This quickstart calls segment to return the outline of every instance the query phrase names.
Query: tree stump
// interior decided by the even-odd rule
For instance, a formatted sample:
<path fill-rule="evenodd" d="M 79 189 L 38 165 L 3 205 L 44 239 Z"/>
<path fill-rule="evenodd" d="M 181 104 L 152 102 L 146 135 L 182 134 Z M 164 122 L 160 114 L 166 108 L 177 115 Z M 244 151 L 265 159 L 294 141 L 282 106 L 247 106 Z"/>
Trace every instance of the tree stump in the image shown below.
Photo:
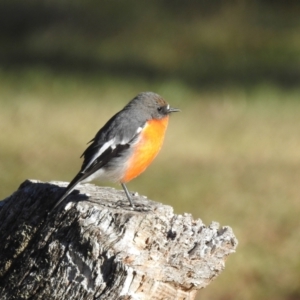
<path fill-rule="evenodd" d="M 171 207 L 154 202 L 136 194 L 134 200 L 137 208 L 132 210 L 123 191 L 87 184 L 78 186 L 80 193 L 73 192 L 58 208 L 49 213 L 66 185 L 60 182 L 45 183 L 27 179 L 17 191 L 0 203 L 0 300 L 17 299 L 70 299 L 74 300 L 81 299 L 133 299 L 137 300 L 152 299 L 195 299 L 196 291 L 207 286 L 224 269 L 226 256 L 236 251 L 237 241 L 230 227 L 220 227 L 215 221 L 208 227 L 203 224 L 201 220 L 193 220 L 190 214 L 175 215 Z"/>

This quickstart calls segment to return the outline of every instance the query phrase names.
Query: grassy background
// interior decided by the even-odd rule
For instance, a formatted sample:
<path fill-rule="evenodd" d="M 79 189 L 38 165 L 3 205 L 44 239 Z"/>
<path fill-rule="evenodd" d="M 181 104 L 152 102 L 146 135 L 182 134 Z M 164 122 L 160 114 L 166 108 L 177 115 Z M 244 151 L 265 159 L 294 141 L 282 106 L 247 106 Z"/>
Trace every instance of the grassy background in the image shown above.
<path fill-rule="evenodd" d="M 0 136 L 1 170 L 0 174 L 1 186 L 0 194 L 3 198 L 11 193 L 27 178 L 70 181 L 81 165 L 79 157 L 86 147 L 85 143 L 90 140 L 101 125 L 139 91 L 149 89 L 164 95 L 171 104 L 182 109 L 182 113 L 172 116 L 163 149 L 153 165 L 141 176 L 129 184 L 129 188 L 156 200 L 173 206 L 176 213 L 192 212 L 195 218 L 201 218 L 207 225 L 213 220 L 232 227 L 239 240 L 238 252 L 228 259 L 225 272 L 209 287 L 198 294 L 203 297 L 213 299 L 300 299 L 299 282 L 299 250 L 299 216 L 300 208 L 298 184 L 300 177 L 300 152 L 299 125 L 300 113 L 299 90 L 286 91 L 270 86 L 255 87 L 248 91 L 234 88 L 216 91 L 195 91 L 172 82 L 147 84 L 146 82 L 127 81 L 110 78 L 97 78 L 92 82 L 86 78 L 63 76 L 39 71 L 38 78 L 35 71 L 16 74 L 1 73 L 1 89 Z"/>
<path fill-rule="evenodd" d="M 99 6 L 98 1 L 75 2 L 53 1 L 45 4 L 35 1 L 25 3 L 15 0 L 0 3 L 0 165 L 1 199 L 11 194 L 26 178 L 70 181 L 81 166 L 80 156 L 85 149 L 86 144 L 109 117 L 121 108 L 134 96 L 141 91 L 151 90 L 161 94 L 172 106 L 181 108 L 182 113 L 172 115 L 163 149 L 151 167 L 142 175 L 129 184 L 129 189 L 174 207 L 176 213 L 192 212 L 195 218 L 201 218 L 207 225 L 213 220 L 232 227 L 239 241 L 237 252 L 228 259 L 225 270 L 219 278 L 207 288 L 199 292 L 199 299 L 256 299 L 293 300 L 300 299 L 299 189 L 300 173 L 300 95 L 299 78 L 300 29 L 299 4 L 295 1 L 285 1 L 286 5 L 276 1 L 240 1 L 223 4 L 219 1 L 209 5 L 206 1 L 179 2 L 151 1 L 111 1 Z"/>

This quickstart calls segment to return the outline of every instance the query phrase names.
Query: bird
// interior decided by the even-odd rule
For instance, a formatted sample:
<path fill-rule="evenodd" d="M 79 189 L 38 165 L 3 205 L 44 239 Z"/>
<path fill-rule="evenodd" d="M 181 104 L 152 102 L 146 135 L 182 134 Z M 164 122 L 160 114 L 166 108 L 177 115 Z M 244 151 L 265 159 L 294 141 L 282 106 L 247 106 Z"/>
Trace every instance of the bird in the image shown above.
<path fill-rule="evenodd" d="M 174 112 L 179 112 L 179 109 L 170 107 L 163 97 L 153 92 L 142 92 L 135 97 L 121 110 L 111 117 L 88 144 L 90 144 L 81 156 L 83 161 L 80 171 L 68 185 L 56 203 L 53 209 L 60 205 L 63 201 L 74 189 L 78 183 L 90 182 L 96 179 L 120 183 L 125 193 L 131 207 L 135 207 L 131 196 L 126 186 L 127 183 L 142 173 L 152 162 L 159 152 L 162 146 L 169 119 L 169 115 Z"/>

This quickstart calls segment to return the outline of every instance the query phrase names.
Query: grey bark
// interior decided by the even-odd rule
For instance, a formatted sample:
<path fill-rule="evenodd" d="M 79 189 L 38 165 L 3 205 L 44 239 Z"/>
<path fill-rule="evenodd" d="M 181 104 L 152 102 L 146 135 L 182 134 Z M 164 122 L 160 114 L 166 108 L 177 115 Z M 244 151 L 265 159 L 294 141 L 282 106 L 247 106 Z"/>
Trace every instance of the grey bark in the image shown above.
<path fill-rule="evenodd" d="M 17 191 L 0 203 L 0 300 L 13 299 L 106 299 L 134 299 L 138 300 L 153 299 L 194 299 L 197 291 L 206 286 L 224 270 L 226 257 L 235 251 L 237 241 L 230 227 L 221 227 L 215 222 L 208 226 L 204 225 L 201 220 L 194 220 L 190 214 L 176 215 L 171 207 L 151 201 L 141 196 L 136 195 L 133 200 L 137 206 L 136 210 L 131 209 L 123 192 L 110 188 L 99 187 L 89 184 L 77 186 L 81 193 L 73 193 L 55 210 L 49 213 L 63 190 L 64 183 L 57 182 L 47 183 L 26 180 Z"/>

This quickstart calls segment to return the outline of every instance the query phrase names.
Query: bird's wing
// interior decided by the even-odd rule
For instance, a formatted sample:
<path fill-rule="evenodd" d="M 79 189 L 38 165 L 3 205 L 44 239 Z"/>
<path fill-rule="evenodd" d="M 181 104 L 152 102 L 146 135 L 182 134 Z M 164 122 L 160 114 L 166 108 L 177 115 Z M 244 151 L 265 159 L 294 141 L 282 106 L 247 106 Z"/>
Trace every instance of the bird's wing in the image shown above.
<path fill-rule="evenodd" d="M 72 191 L 78 183 L 84 180 L 107 164 L 113 158 L 121 155 L 123 151 L 125 151 L 129 149 L 131 145 L 135 143 L 139 136 L 142 129 L 145 125 L 145 123 L 135 127 L 135 131 L 133 131 L 134 127 L 128 128 L 125 126 L 118 128 L 112 124 L 113 131 L 109 128 L 105 128 L 107 124 L 99 131 L 95 137 L 91 142 L 92 142 L 82 155 L 84 159 L 82 167 L 80 171 L 69 184 L 62 195 L 59 199 L 55 205 L 53 209 L 57 207 Z"/>
<path fill-rule="evenodd" d="M 53 208 L 54 209 L 71 193 L 78 183 L 82 181 L 87 178 L 101 168 L 106 165 L 107 162 L 118 155 L 120 155 L 121 152 L 130 147 L 130 144 L 126 144 L 124 145 L 120 144 L 115 147 L 114 148 L 110 147 L 105 150 L 102 154 L 94 159 L 91 165 L 86 168 L 78 173 L 69 184 L 62 195 Z"/>
<path fill-rule="evenodd" d="M 97 138 L 97 134 L 94 140 L 92 140 L 92 144 L 85 150 L 81 157 L 84 157 L 84 159 L 80 173 L 90 173 L 90 175 L 101 168 L 109 162 L 113 158 L 120 155 L 121 153 L 129 148 L 137 141 L 141 131 L 144 125 L 137 128 L 134 133 L 121 134 L 115 135 L 103 142 L 103 138 Z"/>

